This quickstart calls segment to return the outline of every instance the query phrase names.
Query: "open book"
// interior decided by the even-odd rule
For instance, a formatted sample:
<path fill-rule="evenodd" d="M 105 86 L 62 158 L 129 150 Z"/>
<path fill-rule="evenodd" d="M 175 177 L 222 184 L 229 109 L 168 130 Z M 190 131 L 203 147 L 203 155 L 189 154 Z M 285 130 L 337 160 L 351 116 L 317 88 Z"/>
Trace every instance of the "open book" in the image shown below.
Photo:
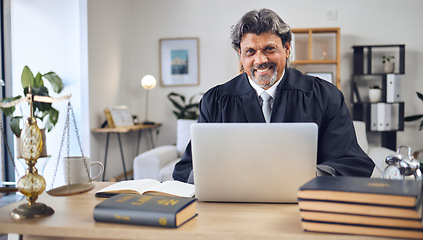
<path fill-rule="evenodd" d="M 118 182 L 102 189 L 96 192 L 95 197 L 104 197 L 108 198 L 117 194 L 125 193 L 140 194 L 146 194 L 163 195 L 183 197 L 194 197 L 195 193 L 194 185 L 178 181 L 166 181 L 162 183 L 160 181 L 153 179 L 141 179 L 137 180 L 130 180 Z"/>

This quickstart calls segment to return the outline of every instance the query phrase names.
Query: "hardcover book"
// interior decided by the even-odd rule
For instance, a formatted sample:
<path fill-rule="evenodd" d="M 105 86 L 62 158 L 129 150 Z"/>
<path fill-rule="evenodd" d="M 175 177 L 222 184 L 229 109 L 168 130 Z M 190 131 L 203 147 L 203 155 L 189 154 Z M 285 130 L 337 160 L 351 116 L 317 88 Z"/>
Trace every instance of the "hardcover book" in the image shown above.
<path fill-rule="evenodd" d="M 353 224 L 346 224 L 332 223 L 322 222 L 306 221 L 302 221 L 302 226 L 305 231 L 321 232 L 328 233 L 348 234 L 357 235 L 378 236 L 387 237 L 394 237 L 404 239 L 404 238 L 415 239 L 423 239 L 423 231 L 420 229 L 407 228 L 389 227 L 366 226 Z"/>
<path fill-rule="evenodd" d="M 422 219 L 394 218 L 389 217 L 373 216 L 354 214 L 335 213 L 329 212 L 303 211 L 300 212 L 303 221 L 329 222 L 336 223 L 352 224 L 356 224 L 368 226 L 374 226 L 400 228 L 408 228 L 423 231 Z"/>
<path fill-rule="evenodd" d="M 197 216 L 196 207 L 197 199 L 193 198 L 178 197 L 151 195 L 127 194 L 118 194 L 99 203 L 94 209 L 93 216 L 95 221 L 100 222 L 118 223 L 127 224 L 140 225 L 157 226 L 171 228 L 175 228 L 180 226 L 191 219 Z"/>
<path fill-rule="evenodd" d="M 417 205 L 421 202 L 422 181 L 406 180 L 378 179 L 374 178 L 348 177 L 329 177 L 323 176 L 321 177 L 317 177 L 300 187 L 298 193 L 298 201 L 307 200 L 334 201 L 357 203 L 375 204 L 391 206 L 396 206 L 413 207 Z"/>
<path fill-rule="evenodd" d="M 422 204 L 420 201 L 418 205 L 411 207 L 393 207 L 382 205 L 363 204 L 351 203 L 340 202 L 322 201 L 299 201 L 298 205 L 301 211 L 313 211 L 328 212 L 337 213 L 356 214 L 372 216 L 377 216 L 397 218 L 421 219 L 422 215 Z"/>
<path fill-rule="evenodd" d="M 124 193 L 131 194 L 138 194 L 163 195 L 183 197 L 194 197 L 195 193 L 195 189 L 194 185 L 178 181 L 166 181 L 162 183 L 157 180 L 153 179 L 141 179 L 137 180 L 130 180 L 118 182 L 102 189 L 96 192 L 95 197 L 110 197 L 115 195 Z"/>

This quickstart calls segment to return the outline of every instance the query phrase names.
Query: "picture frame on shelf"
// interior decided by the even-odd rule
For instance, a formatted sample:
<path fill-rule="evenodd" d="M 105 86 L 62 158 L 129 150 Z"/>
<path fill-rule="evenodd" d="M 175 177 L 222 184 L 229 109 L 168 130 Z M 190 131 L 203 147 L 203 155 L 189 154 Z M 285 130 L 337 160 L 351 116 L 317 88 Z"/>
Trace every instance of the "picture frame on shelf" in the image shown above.
<path fill-rule="evenodd" d="M 194 37 L 190 38 L 164 38 L 159 40 L 160 58 L 160 85 L 165 87 L 168 86 L 193 86 L 199 84 L 199 38 Z"/>
<path fill-rule="evenodd" d="M 318 77 L 331 83 L 334 84 L 333 79 L 333 73 L 331 72 L 307 72 L 309 73 L 305 73 L 308 75 Z"/>
<path fill-rule="evenodd" d="M 110 106 L 112 107 L 108 107 L 105 111 L 106 117 L 109 127 L 114 127 L 133 126 L 134 124 L 133 120 L 132 115 L 131 115 L 127 106 Z M 107 115 L 110 114 L 109 116 Z"/>

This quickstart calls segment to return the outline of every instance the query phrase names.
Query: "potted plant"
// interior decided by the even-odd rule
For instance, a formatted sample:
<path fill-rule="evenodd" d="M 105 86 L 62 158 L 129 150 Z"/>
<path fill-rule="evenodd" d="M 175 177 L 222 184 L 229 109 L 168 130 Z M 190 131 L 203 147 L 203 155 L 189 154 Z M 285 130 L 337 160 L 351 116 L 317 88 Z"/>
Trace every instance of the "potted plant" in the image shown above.
<path fill-rule="evenodd" d="M 56 73 L 50 72 L 43 74 L 38 72 L 36 76 L 34 76 L 29 67 L 25 66 L 22 72 L 21 80 L 23 91 L 23 95 L 26 96 L 31 86 L 32 95 L 49 96 L 49 92 L 44 84 L 44 80 L 49 81 L 54 92 L 59 93 L 63 90 L 63 81 Z M 37 119 L 43 123 L 44 127 L 41 131 L 43 136 L 43 141 L 45 141 L 45 129 L 50 132 L 54 127 L 58 121 L 59 111 L 53 108 L 51 103 L 33 102 L 33 117 Z M 15 114 L 17 108 L 15 106 L 7 108 L 1 108 L 3 112 L 6 116 L 11 117 L 10 124 L 11 130 L 16 135 L 18 142 L 22 130 L 20 127 L 20 120 L 23 119 L 23 113 L 21 108 L 19 105 L 20 112 L 19 114 Z M 1 102 L 6 103 L 23 98 L 19 95 L 14 97 L 7 97 L 2 99 Z M 42 156 L 46 156 L 45 144 L 43 144 L 43 151 Z M 19 156 L 19 151 L 17 155 Z"/>
<path fill-rule="evenodd" d="M 404 121 L 415 121 L 421 119 L 422 119 L 422 121 L 420 123 L 419 127 L 419 131 L 423 130 L 423 121 L 422 117 L 423 119 L 423 114 L 418 114 L 414 115 L 406 116 L 404 119 Z M 423 94 L 419 92 L 416 92 L 417 95 L 419 99 L 423 101 Z"/>
<path fill-rule="evenodd" d="M 177 134 L 178 138 L 177 141 L 181 141 L 184 139 L 190 139 L 190 132 L 185 129 L 190 129 L 190 125 L 196 122 L 199 116 L 199 102 L 194 100 L 198 97 L 202 96 L 202 93 L 198 93 L 194 95 L 187 101 L 185 96 L 178 93 L 172 92 L 167 95 L 168 98 L 176 109 L 173 112 L 177 119 Z M 176 145 L 185 147 L 187 143 L 180 143 Z M 185 149 L 179 149 L 179 151 L 183 150 Z"/>
<path fill-rule="evenodd" d="M 173 112 L 177 119 L 182 119 L 197 120 L 199 116 L 199 103 L 194 101 L 195 98 L 202 95 L 202 93 L 200 93 L 193 95 L 186 103 L 186 97 L 183 95 L 178 93 L 172 92 L 167 95 L 168 99 L 172 102 L 173 106 L 177 109 L 173 111 Z"/>
<path fill-rule="evenodd" d="M 394 62 L 395 56 L 384 56 L 386 55 L 382 56 L 382 62 L 384 65 L 384 72 L 387 73 L 393 73 L 394 71 Z"/>
<path fill-rule="evenodd" d="M 379 102 L 381 99 L 382 92 L 380 87 L 377 85 L 372 85 L 369 89 L 369 98 L 370 102 Z"/>

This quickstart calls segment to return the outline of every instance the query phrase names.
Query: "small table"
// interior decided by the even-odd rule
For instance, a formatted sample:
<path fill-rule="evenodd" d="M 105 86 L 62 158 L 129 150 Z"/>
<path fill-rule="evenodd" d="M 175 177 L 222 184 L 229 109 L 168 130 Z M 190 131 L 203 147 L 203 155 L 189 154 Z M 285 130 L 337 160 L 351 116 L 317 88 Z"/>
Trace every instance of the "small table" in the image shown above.
<path fill-rule="evenodd" d="M 141 139 L 142 131 L 144 130 L 148 130 L 150 136 L 150 140 L 152 148 L 155 147 L 152 130 L 155 129 L 157 130 L 156 135 L 159 131 L 158 129 L 161 125 L 161 123 L 155 123 L 150 125 L 138 124 L 131 126 L 126 126 L 111 128 L 96 128 L 91 130 L 92 133 L 107 133 L 106 143 L 105 154 L 104 165 L 104 169 L 102 178 L 103 182 L 105 180 L 105 176 L 107 161 L 108 150 L 109 140 L 109 136 L 113 133 L 117 135 L 120 148 L 121 157 L 125 180 L 127 180 L 127 173 L 124 158 L 123 150 L 120 135 L 122 133 L 128 133 L 138 131 L 137 147 L 136 154 L 137 156 L 139 153 L 139 147 Z"/>

